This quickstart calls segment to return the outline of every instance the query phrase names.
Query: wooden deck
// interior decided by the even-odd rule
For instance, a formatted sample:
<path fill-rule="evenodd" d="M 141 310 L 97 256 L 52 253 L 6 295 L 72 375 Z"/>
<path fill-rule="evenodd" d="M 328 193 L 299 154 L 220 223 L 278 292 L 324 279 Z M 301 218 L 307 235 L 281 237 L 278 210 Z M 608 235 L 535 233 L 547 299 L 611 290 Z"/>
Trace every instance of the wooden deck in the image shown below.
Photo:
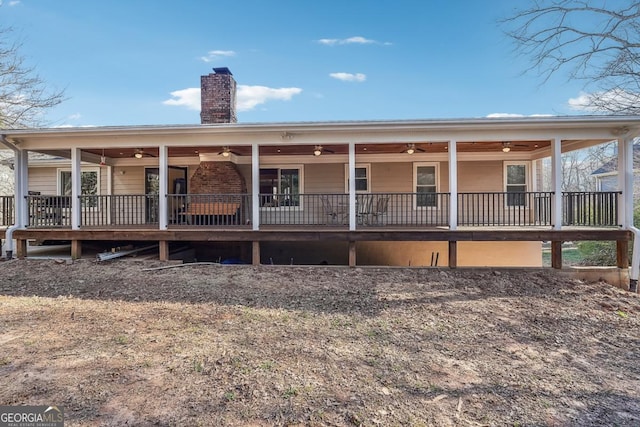
<path fill-rule="evenodd" d="M 82 241 L 149 241 L 158 242 L 160 246 L 159 256 L 162 261 L 168 259 L 169 242 L 250 242 L 252 246 L 252 260 L 260 260 L 260 242 L 349 242 L 350 265 L 355 266 L 355 242 L 372 241 L 396 242 L 401 241 L 436 241 L 449 243 L 449 267 L 457 268 L 457 242 L 469 242 L 552 241 L 552 267 L 562 268 L 561 242 L 593 240 L 617 242 L 618 260 L 618 268 L 628 268 L 627 252 L 632 235 L 631 231 L 614 228 L 565 228 L 557 230 L 542 227 L 538 228 L 496 227 L 465 227 L 455 230 L 440 227 L 428 228 L 405 228 L 379 227 L 350 231 L 342 227 L 301 227 L 295 228 L 270 226 L 257 231 L 244 227 L 198 227 L 180 226 L 165 230 L 149 227 L 138 227 L 111 229 L 89 229 L 73 230 L 60 228 L 15 230 L 14 237 L 18 243 L 16 253 L 18 257 L 25 256 L 27 241 L 31 240 L 48 241 L 72 241 L 72 257 L 77 258 L 81 256 Z M 4 238 L 5 231 L 0 229 L 0 238 Z"/>

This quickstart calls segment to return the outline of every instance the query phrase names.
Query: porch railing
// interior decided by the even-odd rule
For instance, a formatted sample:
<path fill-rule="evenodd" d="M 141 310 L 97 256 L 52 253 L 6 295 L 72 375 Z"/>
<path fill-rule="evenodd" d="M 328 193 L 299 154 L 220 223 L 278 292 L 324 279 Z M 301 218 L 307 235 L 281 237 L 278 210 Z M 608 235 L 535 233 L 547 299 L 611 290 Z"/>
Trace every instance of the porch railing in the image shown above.
<path fill-rule="evenodd" d="M 0 196 L 0 226 L 8 226 L 13 224 L 15 220 L 15 196 Z"/>
<path fill-rule="evenodd" d="M 131 195 L 83 195 L 78 197 L 81 204 L 81 225 L 90 227 L 111 226 L 124 226 L 157 225 L 159 221 L 159 200 L 158 195 L 150 194 L 135 194 Z"/>
<path fill-rule="evenodd" d="M 552 192 L 484 192 L 482 193 L 458 193 L 458 225 L 465 226 L 551 226 L 551 208 Z"/>
<path fill-rule="evenodd" d="M 551 218 L 553 192 L 479 192 L 458 194 L 457 224 L 461 226 L 489 227 L 494 226 L 553 226 Z M 356 228 L 381 226 L 404 227 L 425 227 L 448 226 L 450 219 L 450 193 L 358 193 L 356 197 Z M 319 226 L 348 227 L 350 214 L 349 195 L 342 193 L 326 194 L 259 194 L 260 225 L 289 226 Z M 249 226 L 252 219 L 252 194 L 169 194 L 167 198 L 167 214 L 170 225 L 207 226 Z M 159 199 L 157 195 L 139 194 L 135 195 L 82 195 L 78 200 L 81 206 L 81 226 L 89 227 L 157 225 L 159 221 Z M 620 192 L 565 192 L 562 196 L 562 224 L 566 226 L 617 226 Z M 28 195 L 27 199 L 28 215 L 28 226 L 33 228 L 71 227 L 71 196 Z M 0 226 L 14 223 L 14 200 L 12 196 L 1 196 L 0 201 Z"/>
<path fill-rule="evenodd" d="M 563 225 L 584 226 L 615 226 L 619 225 L 618 216 L 618 203 L 622 192 L 563 192 L 562 199 Z"/>
<path fill-rule="evenodd" d="M 168 197 L 169 223 L 173 225 L 218 226 L 241 226 L 250 224 L 252 208 L 252 198 L 250 194 L 170 194 Z"/>

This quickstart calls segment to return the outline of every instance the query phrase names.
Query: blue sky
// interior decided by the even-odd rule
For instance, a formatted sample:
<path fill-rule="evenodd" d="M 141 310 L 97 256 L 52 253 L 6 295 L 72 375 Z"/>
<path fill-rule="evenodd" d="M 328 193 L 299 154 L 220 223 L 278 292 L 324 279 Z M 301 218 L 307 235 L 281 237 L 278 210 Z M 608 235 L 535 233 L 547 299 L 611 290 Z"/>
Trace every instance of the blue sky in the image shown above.
<path fill-rule="evenodd" d="M 579 97 L 583 83 L 569 81 L 561 74 L 544 83 L 535 73 L 526 73 L 528 60 L 518 56 L 497 21 L 513 12 L 514 0 L 345 0 L 274 0 L 190 1 L 115 0 L 109 1 L 65 0 L 3 0 L 0 9 L 0 25 L 14 27 L 12 36 L 22 41 L 21 53 L 51 87 L 65 90 L 67 100 L 46 116 L 51 126 L 85 126 L 199 123 L 199 76 L 210 73 L 213 67 L 228 67 L 234 75 L 239 88 L 239 122 L 273 122 L 455 118 L 484 117 L 497 114 L 550 115 L 582 114 L 569 106 L 570 99 Z"/>

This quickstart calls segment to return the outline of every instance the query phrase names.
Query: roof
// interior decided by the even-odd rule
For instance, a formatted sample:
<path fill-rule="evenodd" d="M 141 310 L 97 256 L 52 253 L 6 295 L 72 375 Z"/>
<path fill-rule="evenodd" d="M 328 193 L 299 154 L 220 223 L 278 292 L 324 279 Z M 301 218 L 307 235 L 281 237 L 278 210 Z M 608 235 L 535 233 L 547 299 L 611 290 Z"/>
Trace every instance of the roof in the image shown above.
<path fill-rule="evenodd" d="M 597 169 L 590 175 L 601 175 L 610 173 L 617 172 L 618 161 L 616 156 L 609 160 L 603 164 Z M 640 144 L 633 144 L 633 169 L 640 169 Z"/>

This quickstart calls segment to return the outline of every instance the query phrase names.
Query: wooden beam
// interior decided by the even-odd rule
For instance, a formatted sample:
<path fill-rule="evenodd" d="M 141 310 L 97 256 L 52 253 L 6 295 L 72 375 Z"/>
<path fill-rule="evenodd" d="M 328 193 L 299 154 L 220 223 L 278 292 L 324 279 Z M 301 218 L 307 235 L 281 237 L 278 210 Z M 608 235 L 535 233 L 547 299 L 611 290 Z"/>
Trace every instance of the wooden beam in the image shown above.
<path fill-rule="evenodd" d="M 261 264 L 260 253 L 260 242 L 258 241 L 253 241 L 252 244 L 252 264 L 255 265 L 259 265 Z"/>
<path fill-rule="evenodd" d="M 80 240 L 72 240 L 71 243 L 71 258 L 74 259 L 80 259 L 82 255 L 82 241 Z"/>
<path fill-rule="evenodd" d="M 611 241 L 629 241 L 633 234 L 627 230 L 615 229 L 607 230 L 603 229 L 591 230 L 584 229 L 574 230 L 436 230 L 403 229 L 399 230 L 359 230 L 355 231 L 343 230 L 308 230 L 304 229 L 294 230 L 276 230 L 272 229 L 256 231 L 248 229 L 224 229 L 203 227 L 199 228 L 190 227 L 165 230 L 151 229 L 111 229 L 107 230 L 89 229 L 74 230 L 66 229 L 34 229 L 16 230 L 13 235 L 17 239 L 59 240 L 93 240 L 172 241 L 229 242 L 274 241 L 278 242 L 291 241 L 575 241 L 588 240 Z"/>
<path fill-rule="evenodd" d="M 616 244 L 617 266 L 622 269 L 629 269 L 629 258 L 628 254 L 629 248 L 629 241 L 623 241 L 617 241 Z"/>
<path fill-rule="evenodd" d="M 562 269 L 562 241 L 551 241 L 551 266 L 555 269 Z"/>
<path fill-rule="evenodd" d="M 356 261 L 357 263 L 356 256 L 356 242 L 354 241 L 349 241 L 348 250 L 349 252 L 348 257 L 349 263 L 349 267 L 356 267 Z"/>
<path fill-rule="evenodd" d="M 449 268 L 453 269 L 457 268 L 457 241 L 449 241 L 448 250 L 448 260 Z"/>
<path fill-rule="evenodd" d="M 159 260 L 162 261 L 168 261 L 169 259 L 169 242 L 165 240 L 161 240 L 160 242 L 159 240 Z"/>
<path fill-rule="evenodd" d="M 26 257 L 27 255 L 27 240 L 25 239 L 16 239 L 16 254 L 15 254 L 17 258 L 22 259 Z"/>

